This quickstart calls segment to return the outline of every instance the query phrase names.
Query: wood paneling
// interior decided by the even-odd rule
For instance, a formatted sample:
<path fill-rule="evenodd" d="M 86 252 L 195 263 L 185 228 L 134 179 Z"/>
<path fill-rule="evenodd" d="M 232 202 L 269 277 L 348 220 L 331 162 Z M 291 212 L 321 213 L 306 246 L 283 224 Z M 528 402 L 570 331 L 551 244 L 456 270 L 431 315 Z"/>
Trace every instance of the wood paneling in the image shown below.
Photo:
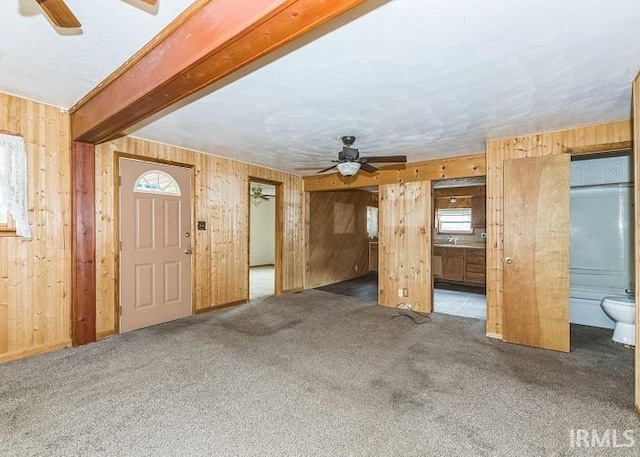
<path fill-rule="evenodd" d="M 468 208 L 472 207 L 472 197 L 458 197 L 452 202 L 449 197 L 436 197 L 434 201 L 435 201 L 435 209 L 449 209 Z"/>
<path fill-rule="evenodd" d="M 632 114 L 633 118 L 633 140 L 635 201 L 634 207 L 635 211 L 635 276 L 636 330 L 635 363 L 635 412 L 640 418 L 640 265 L 640 159 L 640 72 L 633 81 L 633 110 Z"/>
<path fill-rule="evenodd" d="M 369 241 L 367 231 L 367 206 L 372 206 L 372 195 L 377 198 L 377 194 L 358 190 L 319 192 L 310 193 L 308 224 L 306 271 L 305 287 L 312 288 L 343 281 L 367 274 L 369 269 Z"/>
<path fill-rule="evenodd" d="M 0 237 L 0 361 L 10 360 L 70 345 L 71 233 L 70 161 L 69 118 L 68 114 L 54 107 L 0 93 L 0 129 L 21 134 L 25 140 L 27 152 L 28 186 L 28 217 L 30 222 L 32 238 Z"/>
<path fill-rule="evenodd" d="M 96 340 L 95 305 L 96 289 L 95 248 L 95 145 L 86 143 L 74 142 L 72 146 L 71 165 L 72 193 L 72 289 L 71 293 L 72 303 L 72 339 L 74 345 L 80 345 L 87 344 Z"/>
<path fill-rule="evenodd" d="M 72 111 L 72 136 L 74 140 L 96 143 L 111 139 L 127 128 L 166 108 L 240 69 L 364 2 L 364 0 L 334 0 L 330 1 L 302 0 L 255 0 L 243 4 L 241 9 L 235 2 L 221 1 L 198 1 L 105 81 L 80 102 Z"/>
<path fill-rule="evenodd" d="M 431 242 L 431 227 L 430 223 L 432 202 L 430 181 L 380 185 L 379 212 L 379 252 L 380 260 L 379 283 L 379 304 L 387 306 L 397 306 L 401 301 L 410 304 L 415 311 L 432 312 Z M 398 289 L 406 289 L 408 293 L 406 297 L 398 297 Z"/>
<path fill-rule="evenodd" d="M 504 194 L 503 167 L 504 160 L 515 158 L 532 157 L 561 154 L 571 148 L 586 148 L 631 140 L 631 121 L 619 121 L 610 123 L 505 139 L 487 141 L 487 164 L 487 332 L 489 336 L 501 338 L 503 333 L 502 324 L 503 267 L 502 263 L 503 253 L 503 198 Z"/>
<path fill-rule="evenodd" d="M 248 300 L 248 255 L 249 179 L 256 178 L 281 183 L 282 219 L 279 223 L 284 237 L 280 257 L 281 287 L 284 292 L 299 290 L 303 288 L 304 262 L 304 204 L 301 178 L 290 174 L 176 147 L 126 137 L 96 146 L 96 192 L 97 196 L 96 215 L 97 257 L 97 329 L 99 334 L 108 334 L 116 328 L 115 295 L 117 280 L 117 234 L 114 219 L 116 209 L 114 195 L 116 153 L 126 153 L 127 157 L 152 158 L 194 166 L 194 221 L 205 221 L 207 229 L 203 231 L 193 229 L 195 264 L 194 296 L 196 312 Z"/>
<path fill-rule="evenodd" d="M 570 223 L 569 217 L 570 159 L 568 154 L 504 160 L 504 242 L 503 279 L 504 283 L 503 300 L 503 336 L 505 341 L 530 346 L 569 352 L 569 245 Z"/>
<path fill-rule="evenodd" d="M 482 185 L 480 186 L 457 187 L 451 188 L 437 188 L 433 190 L 433 194 L 435 198 L 444 197 L 463 197 L 486 196 L 486 186 Z"/>
<path fill-rule="evenodd" d="M 381 167 L 380 171 L 374 174 L 368 174 L 361 171 L 352 177 L 346 177 L 336 173 L 321 175 L 316 175 L 304 177 L 304 190 L 308 192 L 313 191 L 334 190 L 392 184 L 428 181 L 464 177 L 484 176 L 486 172 L 485 161 L 485 153 L 473 155 L 439 159 L 428 161 Z"/>

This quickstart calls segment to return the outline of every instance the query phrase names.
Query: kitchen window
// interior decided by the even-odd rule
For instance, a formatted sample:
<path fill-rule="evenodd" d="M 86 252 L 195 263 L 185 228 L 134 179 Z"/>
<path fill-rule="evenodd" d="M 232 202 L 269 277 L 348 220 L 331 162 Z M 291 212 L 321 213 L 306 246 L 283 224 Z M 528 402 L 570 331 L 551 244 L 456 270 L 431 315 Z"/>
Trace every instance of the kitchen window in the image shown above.
<path fill-rule="evenodd" d="M 472 220 L 472 212 L 471 208 L 456 208 L 454 209 L 445 208 L 437 210 L 437 225 L 439 234 L 469 234 L 473 233 Z"/>

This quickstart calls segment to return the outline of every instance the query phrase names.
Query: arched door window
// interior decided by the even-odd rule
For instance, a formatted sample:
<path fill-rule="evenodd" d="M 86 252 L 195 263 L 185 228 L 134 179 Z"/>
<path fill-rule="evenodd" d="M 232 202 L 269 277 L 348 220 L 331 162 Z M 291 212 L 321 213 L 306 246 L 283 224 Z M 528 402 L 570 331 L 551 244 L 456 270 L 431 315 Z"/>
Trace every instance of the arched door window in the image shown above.
<path fill-rule="evenodd" d="M 142 174 L 136 181 L 134 187 L 134 192 L 165 194 L 179 196 L 181 195 L 180 187 L 173 177 L 166 173 L 158 170 L 152 170 Z"/>

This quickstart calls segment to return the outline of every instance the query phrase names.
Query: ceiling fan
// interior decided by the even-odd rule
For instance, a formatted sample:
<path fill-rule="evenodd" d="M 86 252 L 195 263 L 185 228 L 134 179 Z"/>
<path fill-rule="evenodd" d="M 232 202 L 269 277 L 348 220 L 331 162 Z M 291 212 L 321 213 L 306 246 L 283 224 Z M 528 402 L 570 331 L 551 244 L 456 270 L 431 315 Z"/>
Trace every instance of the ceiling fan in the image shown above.
<path fill-rule="evenodd" d="M 65 28 L 76 28 L 81 27 L 81 23 L 79 21 L 63 0 L 36 0 L 43 11 L 51 21 L 54 24 L 58 27 Z M 150 5 L 156 5 L 157 0 L 139 0 Z"/>
<path fill-rule="evenodd" d="M 275 197 L 275 195 L 265 194 L 262 187 L 257 186 L 251 188 L 250 195 L 251 200 L 256 206 L 264 201 L 269 201 L 270 199 Z"/>
<path fill-rule="evenodd" d="M 341 138 L 343 144 L 343 148 L 338 154 L 338 160 L 331 160 L 336 164 L 318 171 L 317 173 L 323 173 L 337 168 L 340 173 L 344 176 L 353 176 L 361 169 L 366 172 L 371 173 L 378 171 L 378 167 L 371 165 L 373 163 L 406 163 L 408 158 L 404 155 L 386 156 L 374 156 L 364 157 L 360 156 L 359 150 L 351 147 L 354 143 L 357 137 L 348 135 Z"/>

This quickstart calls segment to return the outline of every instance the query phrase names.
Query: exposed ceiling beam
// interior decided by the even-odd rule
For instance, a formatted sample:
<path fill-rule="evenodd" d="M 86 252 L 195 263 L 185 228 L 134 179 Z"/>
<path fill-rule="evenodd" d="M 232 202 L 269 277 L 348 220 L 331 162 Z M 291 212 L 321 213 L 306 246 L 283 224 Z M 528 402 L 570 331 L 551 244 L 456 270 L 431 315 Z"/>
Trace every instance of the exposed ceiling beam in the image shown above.
<path fill-rule="evenodd" d="M 229 0 L 199 0 L 121 67 L 73 107 L 71 111 L 72 136 L 74 140 L 96 144 L 119 136 L 124 130 L 229 75 L 286 44 L 365 2 L 365 0 L 255 0 L 241 3 Z"/>

